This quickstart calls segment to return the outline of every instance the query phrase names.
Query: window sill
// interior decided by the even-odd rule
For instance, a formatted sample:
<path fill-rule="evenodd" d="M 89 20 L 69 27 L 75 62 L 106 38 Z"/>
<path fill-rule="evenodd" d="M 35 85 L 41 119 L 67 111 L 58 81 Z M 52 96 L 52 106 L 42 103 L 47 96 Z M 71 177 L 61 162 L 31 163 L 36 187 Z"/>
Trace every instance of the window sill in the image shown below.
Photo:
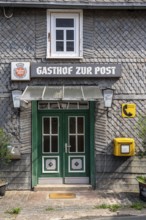
<path fill-rule="evenodd" d="M 59 57 L 54 56 L 48 57 L 47 55 L 46 59 L 83 59 L 83 56 L 79 57 L 68 57 L 70 56 L 66 57 L 61 56 Z"/>

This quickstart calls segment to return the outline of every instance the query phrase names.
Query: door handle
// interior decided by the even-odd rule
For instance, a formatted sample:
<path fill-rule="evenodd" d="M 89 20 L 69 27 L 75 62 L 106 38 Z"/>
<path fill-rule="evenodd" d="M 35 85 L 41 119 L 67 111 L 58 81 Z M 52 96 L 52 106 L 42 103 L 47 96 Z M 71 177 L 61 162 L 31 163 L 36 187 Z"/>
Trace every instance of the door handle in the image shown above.
<path fill-rule="evenodd" d="M 66 143 L 65 144 L 65 153 L 68 153 L 68 150 L 71 146 Z"/>

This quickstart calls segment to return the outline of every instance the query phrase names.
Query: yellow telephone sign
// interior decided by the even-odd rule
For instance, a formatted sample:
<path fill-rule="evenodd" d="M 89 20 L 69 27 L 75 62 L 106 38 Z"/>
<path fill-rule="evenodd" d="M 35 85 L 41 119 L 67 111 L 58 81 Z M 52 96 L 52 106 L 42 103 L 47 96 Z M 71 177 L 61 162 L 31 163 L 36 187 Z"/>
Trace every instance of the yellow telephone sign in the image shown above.
<path fill-rule="evenodd" d="M 122 104 L 122 117 L 127 118 L 131 118 L 135 117 L 136 113 L 136 105 L 134 104 L 129 104 L 125 103 L 127 104 Z"/>

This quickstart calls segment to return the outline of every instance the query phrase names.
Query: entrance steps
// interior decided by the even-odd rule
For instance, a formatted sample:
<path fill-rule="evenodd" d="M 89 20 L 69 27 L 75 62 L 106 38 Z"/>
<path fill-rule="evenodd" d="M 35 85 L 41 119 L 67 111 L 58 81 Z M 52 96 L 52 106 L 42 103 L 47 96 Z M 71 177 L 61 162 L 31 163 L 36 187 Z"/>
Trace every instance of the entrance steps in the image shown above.
<path fill-rule="evenodd" d="M 35 192 L 40 191 L 87 191 L 92 190 L 92 186 L 90 185 L 84 185 L 78 184 L 74 185 L 68 184 L 61 184 L 57 185 L 59 184 L 55 185 L 52 184 L 48 185 L 38 185 L 34 187 L 34 190 Z"/>

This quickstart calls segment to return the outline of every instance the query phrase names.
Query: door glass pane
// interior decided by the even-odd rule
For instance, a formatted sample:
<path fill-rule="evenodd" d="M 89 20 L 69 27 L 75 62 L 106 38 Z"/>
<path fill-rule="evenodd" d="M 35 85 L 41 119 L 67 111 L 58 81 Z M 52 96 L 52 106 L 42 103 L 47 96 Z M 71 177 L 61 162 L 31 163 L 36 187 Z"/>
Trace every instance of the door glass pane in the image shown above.
<path fill-rule="evenodd" d="M 89 103 L 87 102 L 80 102 L 79 105 L 79 109 L 88 109 L 89 107 Z"/>
<path fill-rule="evenodd" d="M 78 117 L 77 119 L 77 123 L 78 131 L 76 132 L 81 133 L 83 134 L 84 132 L 84 127 L 83 123 L 84 125 L 83 121 L 83 117 Z"/>
<path fill-rule="evenodd" d="M 74 27 L 74 19 L 70 18 L 71 19 L 67 18 L 57 18 L 56 21 L 56 27 Z"/>
<path fill-rule="evenodd" d="M 58 152 L 58 136 L 52 136 L 51 144 L 52 148 L 52 152 Z"/>
<path fill-rule="evenodd" d="M 50 132 L 50 118 L 44 118 L 44 134 L 49 134 Z"/>
<path fill-rule="evenodd" d="M 57 134 L 58 132 L 58 118 L 52 118 L 52 134 Z"/>
<path fill-rule="evenodd" d="M 67 51 L 74 51 L 74 42 L 67 42 Z"/>
<path fill-rule="evenodd" d="M 76 132 L 76 125 L 75 121 L 76 123 L 75 117 L 71 117 L 69 121 L 69 133 L 71 134 L 75 134 Z"/>
<path fill-rule="evenodd" d="M 71 147 L 70 148 L 70 152 L 76 152 L 76 136 L 70 136 L 69 139 L 69 143 Z"/>
<path fill-rule="evenodd" d="M 63 30 L 56 30 L 56 40 L 63 40 Z"/>
<path fill-rule="evenodd" d="M 84 136 L 82 135 L 78 135 L 78 152 L 84 152 Z"/>
<path fill-rule="evenodd" d="M 67 30 L 66 32 L 67 38 L 66 36 L 67 40 L 74 40 L 74 30 Z"/>
<path fill-rule="evenodd" d="M 50 152 L 50 136 L 44 136 L 44 141 L 43 152 Z"/>
<path fill-rule="evenodd" d="M 59 41 L 60 42 L 56 42 L 56 51 L 64 51 L 64 47 L 63 42 Z"/>

